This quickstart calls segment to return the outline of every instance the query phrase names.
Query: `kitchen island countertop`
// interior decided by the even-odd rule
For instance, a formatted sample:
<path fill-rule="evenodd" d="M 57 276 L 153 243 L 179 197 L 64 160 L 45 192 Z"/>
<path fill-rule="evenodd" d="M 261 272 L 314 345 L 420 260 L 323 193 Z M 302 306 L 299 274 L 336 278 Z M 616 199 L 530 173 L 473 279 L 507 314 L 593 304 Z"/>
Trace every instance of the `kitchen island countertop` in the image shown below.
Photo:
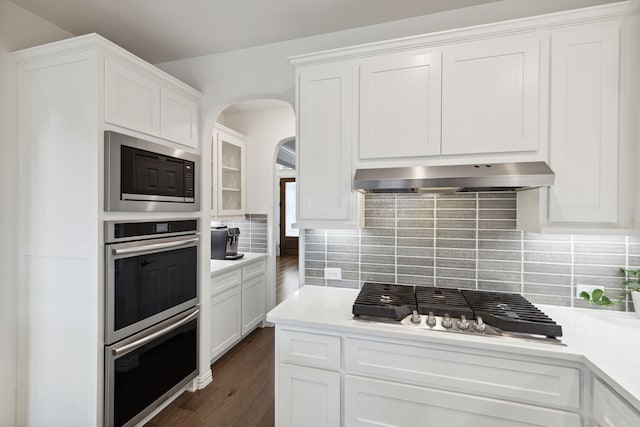
<path fill-rule="evenodd" d="M 640 411 L 640 370 L 634 368 L 640 359 L 640 320 L 633 314 L 592 309 L 572 308 L 540 304 L 536 305 L 563 328 L 562 345 L 558 345 L 524 339 L 500 337 L 486 337 L 415 329 L 392 323 L 353 321 L 351 312 L 353 303 L 358 294 L 358 290 L 306 285 L 267 314 L 267 321 L 280 325 L 308 327 L 339 331 L 343 333 L 355 333 L 457 346 L 469 348 L 556 359 L 583 363 L 636 408 Z"/>
<path fill-rule="evenodd" d="M 235 260 L 226 260 L 210 259 L 210 269 L 211 275 L 223 273 L 224 272 L 236 268 L 241 267 L 249 263 L 257 260 L 262 259 L 267 257 L 267 253 L 250 253 L 246 252 L 242 258 Z"/>

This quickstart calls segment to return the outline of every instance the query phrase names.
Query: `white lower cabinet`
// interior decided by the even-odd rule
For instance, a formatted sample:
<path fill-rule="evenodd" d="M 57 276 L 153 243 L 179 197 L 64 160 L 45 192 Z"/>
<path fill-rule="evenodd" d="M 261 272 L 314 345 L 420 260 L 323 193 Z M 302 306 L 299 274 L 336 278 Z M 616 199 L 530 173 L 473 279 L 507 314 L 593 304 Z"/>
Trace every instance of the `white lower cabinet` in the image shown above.
<path fill-rule="evenodd" d="M 332 427 L 341 425 L 340 420 L 340 373 L 314 368 L 283 363 L 278 366 L 277 380 L 278 384 L 278 395 L 276 401 L 276 425 L 280 427 L 315 426 L 321 426 Z"/>
<path fill-rule="evenodd" d="M 518 403 L 485 398 L 481 396 L 458 393 L 382 380 L 345 375 L 344 399 L 345 425 L 385 425 L 404 426 L 427 425 L 469 426 L 480 427 L 510 427 L 516 425 L 569 427 L 582 425 L 579 414 Z"/>
<path fill-rule="evenodd" d="M 594 425 L 601 427 L 636 427 L 640 426 L 640 413 L 634 409 L 621 397 L 610 389 L 598 379 L 594 377 L 593 388 L 593 417 Z"/>
<path fill-rule="evenodd" d="M 232 288 L 212 296 L 211 301 L 212 312 L 211 317 L 211 353 L 210 358 L 214 359 L 223 353 L 240 339 L 242 335 L 241 320 L 241 288 L 239 283 Z"/>
<path fill-rule="evenodd" d="M 276 342 L 276 426 L 302 425 L 343 426 L 377 425 L 411 426 L 420 425 L 442 425 L 482 427 L 519 426 L 576 427 L 583 426 L 583 406 L 585 384 L 580 366 L 573 363 L 528 357 L 515 354 L 475 349 L 458 345 L 424 343 L 408 340 L 393 340 L 363 335 L 353 336 L 344 333 L 277 325 Z"/>
<path fill-rule="evenodd" d="M 242 333 L 245 334 L 249 332 L 263 321 L 265 314 L 265 278 L 263 274 L 261 276 L 252 278 L 243 282 L 242 287 Z"/>
<path fill-rule="evenodd" d="M 236 268 L 220 274 L 212 274 L 211 281 L 211 346 L 210 357 L 212 361 L 218 358 L 227 351 L 241 339 L 261 324 L 265 317 L 266 289 L 266 281 L 265 274 L 266 266 L 264 257 L 260 259 L 241 264 Z"/>

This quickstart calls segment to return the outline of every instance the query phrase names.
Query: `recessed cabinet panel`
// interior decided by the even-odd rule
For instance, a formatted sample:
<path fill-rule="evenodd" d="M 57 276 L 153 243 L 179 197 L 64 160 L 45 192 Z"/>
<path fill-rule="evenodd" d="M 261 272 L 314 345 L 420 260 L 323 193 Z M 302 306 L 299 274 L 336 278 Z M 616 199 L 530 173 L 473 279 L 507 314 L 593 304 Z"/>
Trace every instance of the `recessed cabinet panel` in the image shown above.
<path fill-rule="evenodd" d="M 612 223 L 617 222 L 618 194 L 618 115 L 619 29 L 615 27 L 602 27 L 585 30 L 568 32 L 552 35 L 551 74 L 550 165 L 556 174 L 555 184 L 549 189 L 549 220 L 553 222 L 579 222 Z"/>
<path fill-rule="evenodd" d="M 232 288 L 214 295 L 211 298 L 211 359 L 215 358 L 226 351 L 227 349 L 241 338 L 241 286 L 239 285 Z"/>
<path fill-rule="evenodd" d="M 249 332 L 263 321 L 265 314 L 265 285 L 266 281 L 264 275 L 246 280 L 243 279 L 242 290 L 242 333 L 243 335 Z"/>
<path fill-rule="evenodd" d="M 320 66 L 299 71 L 299 143 L 297 144 L 299 155 L 298 185 L 299 221 L 310 220 L 349 220 L 351 212 L 351 153 L 352 145 L 353 71 L 350 64 Z"/>
<path fill-rule="evenodd" d="M 156 136 L 160 134 L 160 85 L 153 81 L 109 59 L 105 59 L 105 121 L 111 123 Z"/>
<path fill-rule="evenodd" d="M 341 373 L 283 363 L 278 366 L 276 413 L 276 425 L 282 427 L 313 426 L 319 426 L 333 427 L 341 425 L 340 420 L 340 374 Z"/>
<path fill-rule="evenodd" d="M 417 156 L 436 155 L 440 153 L 441 69 L 441 53 L 408 52 L 399 54 L 382 55 L 371 59 L 364 60 L 360 66 L 360 159 L 378 159 Z"/>
<path fill-rule="evenodd" d="M 198 115 L 198 111 L 197 104 L 173 91 L 163 87 L 161 91 L 161 137 L 173 141 L 195 148 L 198 147 L 197 131 Z"/>
<path fill-rule="evenodd" d="M 635 427 L 640 426 L 640 414 L 635 410 L 625 401 L 611 390 L 598 379 L 594 379 L 593 388 L 593 413 L 594 419 L 598 426 L 605 427 Z"/>
<path fill-rule="evenodd" d="M 528 405 L 490 399 L 480 396 L 468 395 L 349 375 L 345 375 L 344 398 L 344 409 L 345 425 L 392 425 L 396 426 L 433 425 L 488 427 L 511 427 L 520 425 L 553 427 L 581 427 L 581 419 L 579 414 Z"/>
<path fill-rule="evenodd" d="M 538 147 L 539 107 L 539 66 L 540 42 L 537 38 L 514 39 L 471 42 L 445 49 L 443 56 L 442 124 L 442 155 L 536 151 Z"/>

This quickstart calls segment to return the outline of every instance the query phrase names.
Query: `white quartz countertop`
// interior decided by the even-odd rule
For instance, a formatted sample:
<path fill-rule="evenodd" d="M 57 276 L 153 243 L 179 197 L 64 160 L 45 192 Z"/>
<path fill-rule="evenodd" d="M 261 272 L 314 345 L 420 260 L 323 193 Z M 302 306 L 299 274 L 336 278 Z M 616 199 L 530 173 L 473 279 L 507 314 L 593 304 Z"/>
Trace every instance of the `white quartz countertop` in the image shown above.
<path fill-rule="evenodd" d="M 463 334 L 417 329 L 397 324 L 358 321 L 352 319 L 352 306 L 359 290 L 313 286 L 307 285 L 281 303 L 267 314 L 267 321 L 277 324 L 335 330 L 344 333 L 355 333 L 468 347 L 526 355 L 552 358 L 583 363 L 640 411 L 640 369 L 636 368 L 640 360 L 640 319 L 636 318 L 634 313 L 623 313 L 592 309 L 571 308 L 546 305 L 536 305 L 563 328 L 562 346 L 515 338 L 474 336 Z"/>
<path fill-rule="evenodd" d="M 232 269 L 236 268 L 241 267 L 247 264 L 267 257 L 267 253 L 245 253 L 243 257 L 239 259 L 235 260 L 224 260 L 210 259 L 210 270 L 212 275 L 219 274 Z"/>

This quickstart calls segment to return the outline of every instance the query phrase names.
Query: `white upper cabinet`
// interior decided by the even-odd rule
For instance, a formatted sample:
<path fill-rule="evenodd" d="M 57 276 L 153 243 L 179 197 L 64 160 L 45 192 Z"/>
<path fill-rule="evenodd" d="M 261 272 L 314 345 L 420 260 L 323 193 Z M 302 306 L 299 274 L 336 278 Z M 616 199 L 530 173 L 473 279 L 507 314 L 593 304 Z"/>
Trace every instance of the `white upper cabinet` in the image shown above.
<path fill-rule="evenodd" d="M 538 149 L 539 71 L 540 39 L 535 37 L 520 39 L 493 39 L 465 43 L 445 49 L 443 55 L 442 122 L 442 155 L 448 155 L 534 151 Z"/>
<path fill-rule="evenodd" d="M 299 71 L 298 100 L 299 139 L 298 150 L 298 223 L 311 225 L 316 221 L 326 221 L 334 225 L 354 223 L 352 193 L 352 148 L 353 136 L 352 131 L 354 99 L 353 90 L 353 66 L 349 64 L 330 64 L 309 68 L 305 68 Z"/>
<path fill-rule="evenodd" d="M 161 92 L 161 100 L 160 104 L 161 118 L 160 136 L 165 139 L 177 142 L 194 148 L 198 147 L 197 129 L 198 123 L 198 105 L 193 101 L 166 87 L 162 87 Z"/>
<path fill-rule="evenodd" d="M 105 61 L 105 121 L 111 123 L 152 135 L 160 135 L 160 84 L 108 58 Z"/>
<path fill-rule="evenodd" d="M 197 96 L 188 96 L 192 90 L 182 90 L 167 79 L 159 78 L 156 73 L 147 73 L 136 65 L 128 64 L 124 57 L 120 62 L 107 57 L 105 61 L 105 122 L 181 144 L 194 149 L 198 149 L 198 109 Z"/>
<path fill-rule="evenodd" d="M 420 50 L 379 56 L 363 60 L 360 66 L 360 120 L 359 159 L 378 159 L 438 155 L 440 151 L 441 72 L 441 53 Z"/>
<path fill-rule="evenodd" d="M 556 174 L 556 181 L 549 191 L 549 222 L 576 222 L 613 223 L 617 221 L 618 196 L 617 192 L 618 176 L 618 145 L 619 29 L 616 25 L 563 32 L 552 36 L 551 55 L 550 165 Z"/>
<path fill-rule="evenodd" d="M 217 123 L 214 129 L 212 153 L 216 156 L 217 160 L 214 164 L 217 171 L 217 179 L 212 180 L 214 194 L 217 198 L 217 216 L 233 216 L 240 217 L 244 215 L 245 211 L 245 155 L 244 149 L 246 136 Z"/>

